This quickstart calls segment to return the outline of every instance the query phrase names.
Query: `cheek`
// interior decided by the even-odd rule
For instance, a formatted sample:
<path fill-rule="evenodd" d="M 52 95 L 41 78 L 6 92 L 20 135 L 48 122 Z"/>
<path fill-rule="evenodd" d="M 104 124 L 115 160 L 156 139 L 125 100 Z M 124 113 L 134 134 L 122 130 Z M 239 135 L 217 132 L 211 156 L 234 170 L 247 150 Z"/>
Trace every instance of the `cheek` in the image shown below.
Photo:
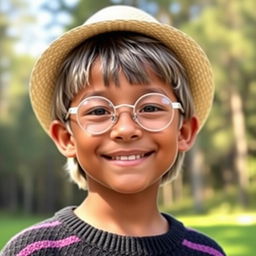
<path fill-rule="evenodd" d="M 97 154 L 97 150 L 102 140 L 98 137 L 89 136 L 85 134 L 78 134 L 77 138 L 75 138 L 76 156 L 77 159 L 81 166 L 84 170 L 91 168 L 91 166 L 95 165 L 95 161 L 98 161 Z"/>
<path fill-rule="evenodd" d="M 167 153 L 169 152 L 171 154 L 175 153 L 178 149 L 178 130 L 174 130 L 173 128 L 168 128 L 170 129 L 167 129 L 163 132 L 160 135 L 159 133 L 158 139 L 159 147 L 165 149 L 163 150 L 164 152 L 162 153 Z"/>
<path fill-rule="evenodd" d="M 167 130 L 162 134 L 158 136 L 158 151 L 156 164 L 158 165 L 158 170 L 162 172 L 164 171 L 168 171 L 175 161 L 178 153 L 178 142 L 177 133 L 171 129 L 172 130 Z"/>

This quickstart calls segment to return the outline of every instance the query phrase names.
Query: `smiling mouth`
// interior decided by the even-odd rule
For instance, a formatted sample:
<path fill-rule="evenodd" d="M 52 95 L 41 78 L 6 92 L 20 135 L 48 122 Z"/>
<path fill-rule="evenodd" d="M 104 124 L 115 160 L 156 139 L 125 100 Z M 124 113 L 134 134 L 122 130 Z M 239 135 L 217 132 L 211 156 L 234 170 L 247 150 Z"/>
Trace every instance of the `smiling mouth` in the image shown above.
<path fill-rule="evenodd" d="M 110 156 L 106 155 L 102 155 L 105 159 L 115 161 L 132 161 L 144 158 L 149 156 L 155 152 L 153 151 L 152 151 L 142 154 L 123 155 Z"/>

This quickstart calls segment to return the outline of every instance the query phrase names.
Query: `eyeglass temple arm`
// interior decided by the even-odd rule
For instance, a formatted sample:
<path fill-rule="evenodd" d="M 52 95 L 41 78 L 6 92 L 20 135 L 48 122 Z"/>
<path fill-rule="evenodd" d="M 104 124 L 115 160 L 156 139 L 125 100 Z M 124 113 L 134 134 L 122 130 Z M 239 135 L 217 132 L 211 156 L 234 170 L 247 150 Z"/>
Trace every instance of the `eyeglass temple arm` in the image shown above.
<path fill-rule="evenodd" d="M 69 108 L 67 113 L 65 117 L 65 120 L 67 120 L 70 114 L 76 114 L 77 112 L 78 107 L 73 107 Z"/>
<path fill-rule="evenodd" d="M 175 109 L 180 109 L 183 114 L 184 112 L 184 110 L 181 104 L 182 103 L 176 102 L 172 102 L 172 107 Z"/>

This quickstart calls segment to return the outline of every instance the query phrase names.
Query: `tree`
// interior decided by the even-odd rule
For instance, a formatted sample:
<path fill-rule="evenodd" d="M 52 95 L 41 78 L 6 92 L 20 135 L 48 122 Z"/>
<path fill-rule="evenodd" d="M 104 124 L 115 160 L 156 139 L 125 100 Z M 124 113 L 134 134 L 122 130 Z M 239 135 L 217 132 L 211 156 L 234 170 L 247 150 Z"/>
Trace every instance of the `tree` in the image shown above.
<path fill-rule="evenodd" d="M 247 162 L 248 154 L 247 150 L 246 125 L 246 116 L 245 116 L 249 94 L 245 92 L 250 84 L 250 79 L 255 80 L 255 72 L 250 68 L 255 60 L 255 50 L 253 54 L 253 36 L 255 39 L 255 32 L 252 31 L 251 26 L 255 28 L 255 14 L 253 17 L 252 8 L 254 1 L 249 0 L 243 2 L 235 0 L 233 1 L 214 1 L 212 5 L 204 12 L 202 16 L 187 27 L 188 30 L 194 34 L 195 38 L 202 42 L 214 66 L 214 72 L 216 76 L 216 95 L 214 109 L 214 116 L 207 126 L 208 130 L 213 138 L 211 146 L 208 145 L 208 154 L 214 156 L 211 161 L 217 161 L 224 156 L 229 158 L 227 162 L 229 168 L 233 169 L 233 175 L 236 173 L 238 183 L 240 203 L 245 206 L 247 205 L 247 200 L 246 192 L 248 185 L 248 175 Z M 224 169 L 222 160 L 217 168 Z M 209 139 L 204 141 L 209 143 Z M 246 64 L 243 60 L 246 59 Z M 214 148 L 218 145 L 219 148 Z"/>

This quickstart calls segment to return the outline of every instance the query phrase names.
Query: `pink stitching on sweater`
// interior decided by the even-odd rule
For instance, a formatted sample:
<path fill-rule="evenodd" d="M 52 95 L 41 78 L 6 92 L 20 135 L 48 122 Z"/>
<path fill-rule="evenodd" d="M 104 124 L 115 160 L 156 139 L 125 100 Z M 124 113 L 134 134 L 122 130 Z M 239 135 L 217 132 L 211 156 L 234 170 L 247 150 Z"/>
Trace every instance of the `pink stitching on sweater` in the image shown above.
<path fill-rule="evenodd" d="M 196 243 L 194 243 L 185 239 L 184 239 L 182 243 L 182 245 L 183 245 L 191 249 L 207 253 L 210 255 L 217 256 L 222 256 L 224 255 L 215 249 L 209 246 L 204 245 Z"/>
<path fill-rule="evenodd" d="M 53 241 L 54 240 L 46 240 L 38 241 L 28 245 L 20 251 L 17 255 L 18 256 L 28 256 L 35 252 L 43 249 L 52 248 L 60 248 L 68 246 L 75 243 L 79 242 L 80 240 L 81 239 L 76 236 L 72 236 L 65 238 L 65 239 Z"/>

